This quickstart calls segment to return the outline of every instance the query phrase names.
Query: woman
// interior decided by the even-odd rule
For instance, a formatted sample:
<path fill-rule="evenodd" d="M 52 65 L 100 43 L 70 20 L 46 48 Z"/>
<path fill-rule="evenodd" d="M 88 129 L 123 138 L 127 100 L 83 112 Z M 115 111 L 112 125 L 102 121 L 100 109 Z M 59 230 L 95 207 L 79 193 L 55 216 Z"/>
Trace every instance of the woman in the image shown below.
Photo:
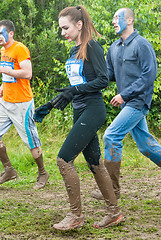
<path fill-rule="evenodd" d="M 86 10 L 83 6 L 79 6 L 75 7 L 68 7 L 62 10 L 59 15 L 59 25 L 62 30 L 62 35 L 70 42 L 75 40 L 75 46 L 71 49 L 69 58 L 66 63 L 66 69 L 71 87 L 56 90 L 62 92 L 54 99 L 49 103 L 54 107 L 63 110 L 68 103 L 73 99 L 73 117 L 74 125 L 61 148 L 57 158 L 57 162 L 59 169 L 64 181 L 69 198 L 70 206 L 70 211 L 62 221 L 52 227 L 59 230 L 68 230 L 81 227 L 85 221 L 82 213 L 80 191 L 80 184 L 77 172 L 74 166 L 74 160 L 80 152 L 82 152 L 104 198 L 107 205 L 107 214 L 102 221 L 93 225 L 95 227 L 105 227 L 113 225 L 117 225 L 123 221 L 123 217 L 117 204 L 117 202 L 109 175 L 104 166 L 101 155 L 97 132 L 104 122 L 105 122 L 106 114 L 105 106 L 103 100 L 101 90 L 102 89 L 108 86 L 108 78 L 103 49 L 101 46 L 93 37 L 99 36 Z M 52 110 L 50 106 L 48 110 Z"/>

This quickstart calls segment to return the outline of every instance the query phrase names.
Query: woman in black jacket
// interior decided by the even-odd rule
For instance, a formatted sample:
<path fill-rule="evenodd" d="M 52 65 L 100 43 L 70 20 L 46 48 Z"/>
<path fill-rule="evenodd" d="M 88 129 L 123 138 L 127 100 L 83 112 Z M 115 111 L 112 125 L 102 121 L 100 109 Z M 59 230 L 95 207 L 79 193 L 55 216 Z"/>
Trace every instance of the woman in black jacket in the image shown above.
<path fill-rule="evenodd" d="M 68 7 L 62 10 L 59 15 L 59 25 L 62 30 L 62 35 L 70 42 L 75 40 L 75 46 L 71 49 L 69 58 L 66 63 L 66 70 L 70 83 L 69 87 L 61 89 L 57 89 L 57 91 L 61 92 L 57 97 L 50 102 L 53 107 L 63 110 L 72 99 L 73 109 L 73 118 L 74 124 L 58 154 L 57 163 L 61 174 L 64 180 L 70 203 L 70 211 L 62 221 L 52 227 L 59 230 L 68 230 L 81 227 L 84 223 L 84 217 L 82 213 L 80 191 L 80 183 L 78 175 L 74 165 L 74 160 L 80 152 L 82 152 L 102 194 L 107 204 L 107 213 L 102 221 L 93 225 L 95 227 L 105 227 L 121 223 L 124 219 L 117 204 L 117 202 L 110 177 L 104 165 L 102 160 L 97 132 L 105 121 L 106 115 L 106 111 L 101 91 L 104 88 L 108 86 L 108 78 L 106 64 L 104 57 L 104 52 L 102 46 L 94 38 L 99 35 L 92 22 L 86 9 L 82 6 L 75 7 Z"/>

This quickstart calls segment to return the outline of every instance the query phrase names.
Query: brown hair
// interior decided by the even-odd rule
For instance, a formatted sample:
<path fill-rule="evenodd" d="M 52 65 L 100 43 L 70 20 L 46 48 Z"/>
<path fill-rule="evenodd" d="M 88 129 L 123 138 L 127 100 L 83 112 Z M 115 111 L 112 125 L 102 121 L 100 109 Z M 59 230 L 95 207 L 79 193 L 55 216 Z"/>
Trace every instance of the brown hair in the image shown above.
<path fill-rule="evenodd" d="M 69 16 L 71 20 L 73 23 L 77 23 L 80 19 L 81 20 L 83 24 L 81 34 L 81 44 L 78 52 L 76 56 L 76 58 L 82 59 L 84 61 L 86 58 L 87 60 L 87 45 L 89 41 L 90 40 L 94 37 L 96 37 L 100 36 L 100 35 L 95 28 L 89 15 L 86 9 L 81 5 L 74 7 L 67 7 L 62 10 L 59 14 L 59 18 Z"/>
<path fill-rule="evenodd" d="M 6 29 L 8 33 L 11 31 L 15 32 L 15 28 L 13 22 L 9 20 L 4 19 L 6 20 L 1 20 L 0 22 L 0 26 L 5 26 Z"/>

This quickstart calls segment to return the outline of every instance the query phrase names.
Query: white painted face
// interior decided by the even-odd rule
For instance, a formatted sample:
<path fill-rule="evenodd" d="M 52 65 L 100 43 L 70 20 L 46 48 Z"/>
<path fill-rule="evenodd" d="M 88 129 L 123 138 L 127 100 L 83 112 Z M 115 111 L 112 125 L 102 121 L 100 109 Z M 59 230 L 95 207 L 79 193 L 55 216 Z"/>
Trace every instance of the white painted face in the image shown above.
<path fill-rule="evenodd" d="M 9 35 L 5 27 L 4 26 L 0 26 L 0 45 L 2 45 L 6 44 L 9 40 Z"/>
<path fill-rule="evenodd" d="M 80 44 L 81 27 L 81 24 L 80 26 L 79 22 L 75 24 L 71 21 L 69 16 L 64 16 L 66 17 L 60 17 L 59 20 L 59 26 L 62 30 L 61 35 L 65 37 L 69 42 L 74 41 L 76 42 L 76 45 Z"/>
<path fill-rule="evenodd" d="M 125 9 L 122 9 L 118 10 L 115 14 L 113 18 L 112 24 L 114 25 L 115 31 L 117 34 L 120 34 L 126 29 L 127 25 L 127 20 L 125 18 Z"/>

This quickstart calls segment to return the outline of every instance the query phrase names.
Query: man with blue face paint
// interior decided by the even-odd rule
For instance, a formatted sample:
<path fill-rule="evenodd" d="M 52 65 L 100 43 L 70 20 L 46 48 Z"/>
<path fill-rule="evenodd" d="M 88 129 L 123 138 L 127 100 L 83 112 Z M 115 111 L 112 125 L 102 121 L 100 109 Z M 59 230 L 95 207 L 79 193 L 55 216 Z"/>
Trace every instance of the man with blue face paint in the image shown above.
<path fill-rule="evenodd" d="M 150 108 L 153 93 L 154 83 L 157 76 L 157 63 L 155 53 L 151 44 L 146 39 L 139 35 L 136 29 L 134 29 L 134 24 L 135 16 L 133 11 L 128 8 L 121 8 L 115 14 L 112 23 L 114 26 L 115 32 L 120 35 L 120 39 L 116 40 L 110 47 L 106 56 L 106 60 L 109 77 L 111 81 L 116 81 L 118 93 L 117 95 L 113 97 L 110 103 L 113 106 L 122 108 L 120 112 L 111 124 L 106 130 L 104 135 L 105 151 L 105 158 L 104 163 L 111 177 L 116 197 L 120 199 L 120 190 L 119 179 L 123 144 L 122 141 L 128 132 L 131 134 L 140 152 L 151 160 L 159 167 L 161 167 L 161 146 L 149 132 L 147 123 L 146 116 Z M 101 193 L 97 190 L 91 193 L 92 197 L 99 199 L 103 199 Z"/>
<path fill-rule="evenodd" d="M 9 39 L 9 36 L 5 28 L 6 27 L 1 26 L 0 29 L 1 38 L 3 39 L 4 43 L 7 43 Z"/>
<path fill-rule="evenodd" d="M 38 189 L 43 188 L 46 184 L 48 180 L 49 176 L 47 172 L 44 167 L 40 141 L 35 123 L 33 119 L 34 109 L 34 103 L 32 91 L 30 85 L 30 80 L 32 76 L 32 67 L 31 62 L 30 53 L 27 47 L 23 44 L 14 40 L 14 36 L 15 28 L 13 23 L 9 20 L 2 20 L 0 23 L 0 46 L 2 46 L 1 51 L 0 74 L 2 74 L 2 84 L 0 87 L 0 159 L 2 163 L 4 168 L 4 172 L 0 176 L 0 184 L 2 184 L 13 179 L 17 178 L 17 172 L 13 167 L 8 157 L 5 145 L 2 140 L 3 135 L 5 134 L 12 125 L 14 125 L 20 136 L 23 141 L 30 150 L 32 155 L 36 162 L 38 167 L 38 176 L 36 184 L 34 185 L 34 189 Z"/>
<path fill-rule="evenodd" d="M 117 34 L 120 34 L 126 29 L 127 25 L 127 21 L 125 17 L 125 9 L 121 9 L 119 10 L 118 10 L 114 16 L 112 23 L 114 24 L 114 22 L 116 22 L 118 27 L 118 29 L 116 31 Z"/>

